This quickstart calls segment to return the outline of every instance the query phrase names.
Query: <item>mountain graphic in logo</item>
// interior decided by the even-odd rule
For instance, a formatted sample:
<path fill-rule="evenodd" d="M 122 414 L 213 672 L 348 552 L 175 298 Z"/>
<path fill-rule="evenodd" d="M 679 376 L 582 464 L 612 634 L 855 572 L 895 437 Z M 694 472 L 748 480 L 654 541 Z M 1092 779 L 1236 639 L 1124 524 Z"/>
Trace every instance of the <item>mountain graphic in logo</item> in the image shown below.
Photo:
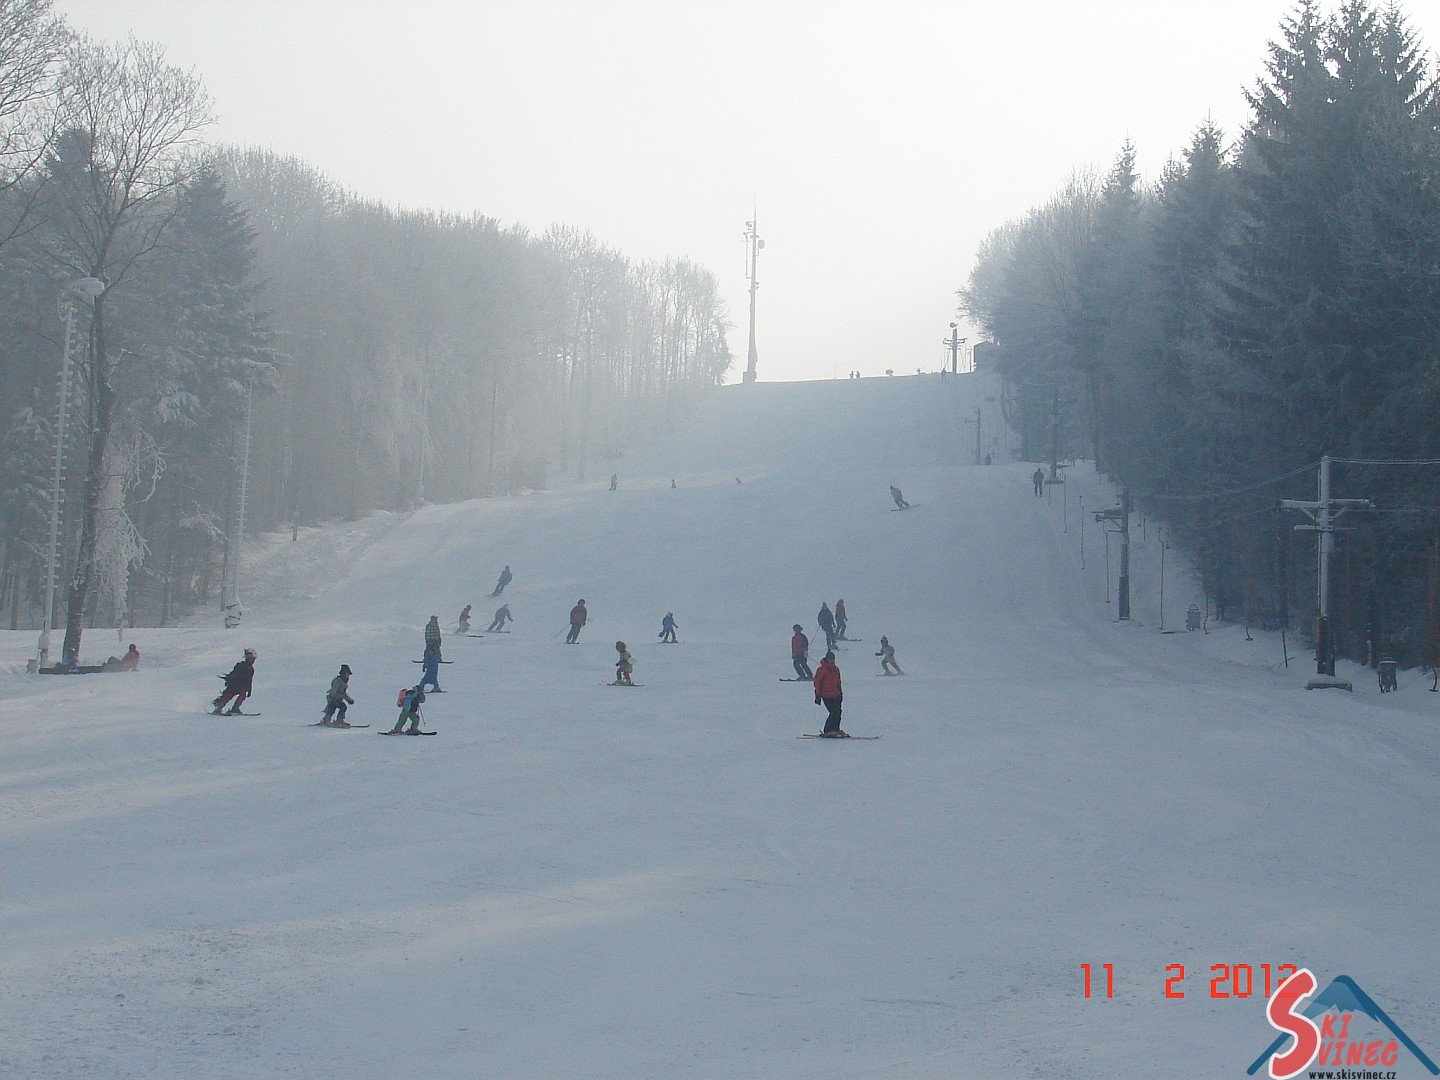
<path fill-rule="evenodd" d="M 1387 1029 L 1432 1075 L 1440 1076 L 1440 1069 L 1354 980 L 1345 975 L 1339 975 L 1302 1009 L 1301 1014 L 1318 1024 L 1326 1014 L 1333 1010 L 1339 1014 L 1360 1013 Z M 1254 1075 L 1276 1054 L 1291 1036 L 1282 1033 L 1246 1070 L 1248 1075 Z"/>

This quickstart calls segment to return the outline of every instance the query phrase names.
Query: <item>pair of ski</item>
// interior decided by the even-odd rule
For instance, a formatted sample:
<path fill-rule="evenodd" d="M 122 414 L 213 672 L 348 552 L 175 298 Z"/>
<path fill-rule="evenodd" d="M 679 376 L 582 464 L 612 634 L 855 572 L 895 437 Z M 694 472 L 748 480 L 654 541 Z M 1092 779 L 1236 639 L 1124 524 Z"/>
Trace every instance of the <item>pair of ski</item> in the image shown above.
<path fill-rule="evenodd" d="M 878 740 L 883 737 L 879 735 L 873 736 L 853 736 L 848 734 L 837 736 L 829 736 L 814 734 L 800 734 L 797 738 L 808 739 L 817 739 L 819 740 L 830 739 L 837 741 L 847 739 L 861 741 L 873 741 Z"/>
<path fill-rule="evenodd" d="M 392 731 L 382 731 L 377 733 L 384 736 L 432 736 L 438 733 L 434 731 L 423 731 L 419 730 L 413 731 Z"/>
<path fill-rule="evenodd" d="M 307 725 L 308 726 L 323 727 L 337 729 L 361 729 L 368 728 L 372 725 L 366 724 L 357 724 L 343 723 L 339 724 L 331 723 L 326 723 L 322 721 Z"/>
<path fill-rule="evenodd" d="M 600 684 L 603 686 L 613 686 L 636 687 L 644 686 L 645 685 L 631 682 L 624 682 L 616 681 Z"/>

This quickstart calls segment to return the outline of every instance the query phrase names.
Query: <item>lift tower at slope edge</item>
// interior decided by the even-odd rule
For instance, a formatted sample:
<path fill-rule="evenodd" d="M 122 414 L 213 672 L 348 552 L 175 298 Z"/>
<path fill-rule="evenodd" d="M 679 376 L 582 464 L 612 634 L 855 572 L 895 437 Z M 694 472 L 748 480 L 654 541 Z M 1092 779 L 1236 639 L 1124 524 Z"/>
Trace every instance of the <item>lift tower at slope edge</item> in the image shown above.
<path fill-rule="evenodd" d="M 756 274 L 756 264 L 758 253 L 765 245 L 764 241 L 758 237 L 757 222 L 758 215 L 752 211 L 752 219 L 746 222 L 747 227 L 744 237 L 747 243 L 747 278 L 749 282 L 749 336 L 747 368 L 743 376 L 743 383 L 748 385 L 756 381 L 756 366 L 758 357 L 756 343 L 756 296 L 758 285 Z"/>

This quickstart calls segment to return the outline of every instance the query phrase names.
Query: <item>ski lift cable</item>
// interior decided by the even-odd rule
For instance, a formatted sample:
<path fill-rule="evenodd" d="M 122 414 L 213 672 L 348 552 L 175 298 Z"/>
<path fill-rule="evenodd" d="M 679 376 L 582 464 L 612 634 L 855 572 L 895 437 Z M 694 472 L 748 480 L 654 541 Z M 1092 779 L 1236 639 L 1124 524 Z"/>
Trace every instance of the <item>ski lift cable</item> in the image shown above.
<path fill-rule="evenodd" d="M 1171 501 L 1195 501 L 1218 498 L 1250 493 L 1308 471 L 1316 467 L 1316 463 L 1310 462 L 1284 474 L 1247 486 L 1226 491 L 1191 495 L 1175 495 L 1152 492 L 1141 492 L 1137 497 L 1160 499 Z M 1336 462 L 1341 459 L 1331 459 Z"/>

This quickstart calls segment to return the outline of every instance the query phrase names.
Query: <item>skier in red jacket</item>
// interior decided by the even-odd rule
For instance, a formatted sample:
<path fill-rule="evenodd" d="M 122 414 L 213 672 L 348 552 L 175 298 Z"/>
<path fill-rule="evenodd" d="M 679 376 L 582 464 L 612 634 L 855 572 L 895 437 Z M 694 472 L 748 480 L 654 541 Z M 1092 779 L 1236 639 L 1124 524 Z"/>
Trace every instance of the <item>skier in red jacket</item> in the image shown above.
<path fill-rule="evenodd" d="M 841 675 L 835 660 L 833 651 L 827 651 L 816 671 L 814 678 L 815 698 L 816 705 L 824 705 L 827 710 L 827 719 L 821 737 L 836 738 L 847 738 L 847 734 L 840 728 L 843 697 Z"/>
<path fill-rule="evenodd" d="M 809 641 L 800 624 L 794 624 L 791 643 L 792 661 L 796 674 L 796 681 L 814 679 L 814 674 L 808 664 Z"/>

